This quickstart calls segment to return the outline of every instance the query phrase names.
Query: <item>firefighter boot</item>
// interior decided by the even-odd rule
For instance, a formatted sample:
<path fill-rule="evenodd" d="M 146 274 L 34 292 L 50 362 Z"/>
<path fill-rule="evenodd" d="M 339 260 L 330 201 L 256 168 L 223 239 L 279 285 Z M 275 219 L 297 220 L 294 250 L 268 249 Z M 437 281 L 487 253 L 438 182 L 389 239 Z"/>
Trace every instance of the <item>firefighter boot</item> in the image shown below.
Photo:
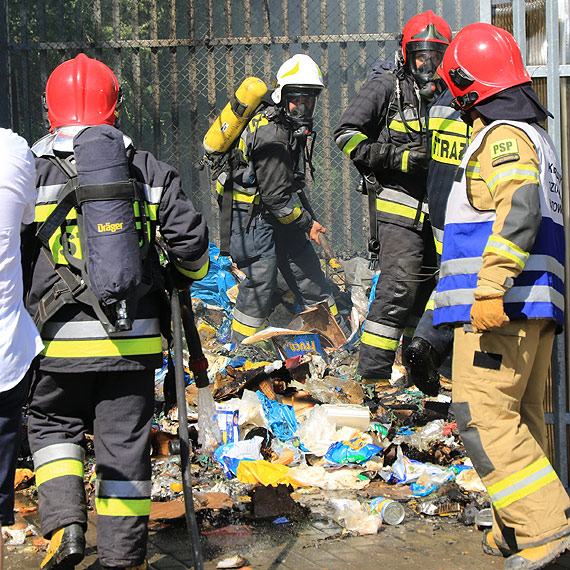
<path fill-rule="evenodd" d="M 492 530 L 489 530 L 484 533 L 482 540 L 482 548 L 484 553 L 489 555 L 506 557 L 514 554 L 514 552 L 500 547 L 496 542 L 493 536 Z"/>
<path fill-rule="evenodd" d="M 403 362 L 406 369 L 410 385 L 413 384 L 428 396 L 437 396 L 439 391 L 440 386 L 438 369 L 440 364 L 440 357 L 432 346 L 427 341 L 419 337 L 415 337 L 410 343 L 404 353 L 403 358 Z"/>
<path fill-rule="evenodd" d="M 46 556 L 40 566 L 41 570 L 73 570 L 75 566 L 84 558 L 85 542 L 84 532 L 81 524 L 74 523 L 67 526 L 62 527 L 53 532 L 51 538 Z"/>
<path fill-rule="evenodd" d="M 511 555 L 505 562 L 505 570 L 538 570 L 547 566 L 552 562 L 566 550 L 570 547 L 570 537 L 566 536 L 537 547 L 524 549 L 515 554 Z"/>

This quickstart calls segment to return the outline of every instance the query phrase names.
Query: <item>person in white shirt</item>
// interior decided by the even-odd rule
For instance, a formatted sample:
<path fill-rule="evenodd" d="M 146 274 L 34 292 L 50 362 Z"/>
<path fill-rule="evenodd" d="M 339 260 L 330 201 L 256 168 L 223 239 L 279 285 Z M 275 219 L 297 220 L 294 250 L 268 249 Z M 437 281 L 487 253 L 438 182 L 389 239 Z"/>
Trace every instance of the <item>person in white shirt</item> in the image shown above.
<path fill-rule="evenodd" d="M 28 394 L 28 370 L 34 358 L 43 348 L 43 344 L 30 315 L 24 307 L 23 298 L 23 282 L 20 249 L 20 231 L 23 224 L 29 224 L 33 221 L 36 195 L 34 158 L 25 140 L 10 130 L 0 128 L 0 196 L 2 203 L 0 210 L 0 570 L 3 570 L 3 554 L 2 525 L 7 526 L 14 524 L 14 479 L 22 429 L 22 408 Z"/>

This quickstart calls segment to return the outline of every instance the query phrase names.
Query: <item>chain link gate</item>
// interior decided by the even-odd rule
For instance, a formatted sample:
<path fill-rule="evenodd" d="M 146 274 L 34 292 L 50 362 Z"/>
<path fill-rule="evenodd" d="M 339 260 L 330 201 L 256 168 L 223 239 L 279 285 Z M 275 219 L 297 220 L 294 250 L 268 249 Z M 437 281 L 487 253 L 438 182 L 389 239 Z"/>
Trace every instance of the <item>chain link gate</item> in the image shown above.
<path fill-rule="evenodd" d="M 41 99 L 49 73 L 61 62 L 82 52 L 108 63 L 118 77 L 125 97 L 119 126 L 142 149 L 148 150 L 179 169 L 185 190 L 208 218 L 213 241 L 218 239 L 218 208 L 207 172 L 195 168 L 202 154 L 202 138 L 237 86 L 251 74 L 270 84 L 279 64 L 296 53 L 307 53 L 321 66 L 326 85 L 318 104 L 315 127 L 318 134 L 314 152 L 315 178 L 306 189 L 320 222 L 327 228 L 332 247 L 338 255 L 365 254 L 367 239 L 367 203 L 357 191 L 357 172 L 336 146 L 331 136 L 343 110 L 359 89 L 377 58 L 393 61 L 397 47 L 396 36 L 412 15 L 430 9 L 447 19 L 454 31 L 478 19 L 478 1 L 469 4 L 450 0 L 310 0 L 145 0 L 56 0 L 50 3 L 34 0 L 4 0 L 2 14 L 7 19 L 0 31 L 8 48 L 0 61 L 0 78 L 4 66 L 11 84 L 2 122 L 24 136 L 31 143 L 47 131 Z"/>

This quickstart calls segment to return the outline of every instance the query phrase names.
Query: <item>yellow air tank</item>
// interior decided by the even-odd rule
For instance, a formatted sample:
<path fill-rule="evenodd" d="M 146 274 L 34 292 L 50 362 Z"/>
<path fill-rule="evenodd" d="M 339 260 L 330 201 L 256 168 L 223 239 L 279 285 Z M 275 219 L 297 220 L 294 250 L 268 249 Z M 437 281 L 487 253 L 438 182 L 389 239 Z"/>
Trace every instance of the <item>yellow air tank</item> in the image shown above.
<path fill-rule="evenodd" d="M 254 77 L 248 77 L 241 84 L 236 91 L 233 99 L 227 104 L 211 126 L 204 137 L 203 144 L 206 153 L 223 153 L 227 151 L 235 140 L 240 134 L 264 96 L 268 89 L 266 85 L 261 79 Z"/>

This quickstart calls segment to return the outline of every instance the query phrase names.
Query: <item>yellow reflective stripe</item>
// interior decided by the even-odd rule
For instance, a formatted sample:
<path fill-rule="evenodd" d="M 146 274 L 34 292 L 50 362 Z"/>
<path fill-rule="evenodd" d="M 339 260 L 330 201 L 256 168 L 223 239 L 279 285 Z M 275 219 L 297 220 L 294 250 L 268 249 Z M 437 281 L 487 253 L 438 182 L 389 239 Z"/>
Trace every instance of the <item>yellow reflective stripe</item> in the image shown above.
<path fill-rule="evenodd" d="M 415 219 L 418 211 L 414 208 L 400 204 L 398 204 L 378 198 L 376 202 L 377 208 L 378 211 L 392 214 L 416 220 Z M 419 218 L 420 222 L 423 222 L 425 215 L 422 211 Z"/>
<path fill-rule="evenodd" d="M 251 194 L 233 189 L 232 200 L 248 203 L 256 203 L 256 204 L 260 202 L 260 198 L 259 194 Z"/>
<path fill-rule="evenodd" d="M 152 221 L 156 221 L 157 220 L 157 216 L 158 204 L 153 204 L 146 202 L 146 207 L 147 219 Z"/>
<path fill-rule="evenodd" d="M 332 315 L 335 316 L 338 314 L 338 309 L 336 303 L 330 306 L 329 307 L 330 310 Z"/>
<path fill-rule="evenodd" d="M 420 121 L 416 120 L 407 121 L 407 123 L 393 119 L 389 125 L 389 129 L 393 131 L 406 133 L 404 132 L 414 131 L 418 132 L 420 129 Z"/>
<path fill-rule="evenodd" d="M 151 499 L 129 499 L 107 498 L 100 498 L 96 497 L 95 504 L 98 515 L 109 516 L 148 516 L 150 513 L 151 503 Z"/>
<path fill-rule="evenodd" d="M 257 204 L 260 203 L 260 195 L 256 193 L 252 194 L 233 189 L 232 198 L 235 201 L 247 203 L 253 203 Z M 224 190 L 224 186 L 218 180 L 216 183 L 216 190 L 219 195 L 223 197 Z"/>
<path fill-rule="evenodd" d="M 35 210 L 35 217 L 34 221 L 39 223 L 44 222 L 55 209 L 58 204 L 45 204 L 43 205 L 36 205 Z"/>
<path fill-rule="evenodd" d="M 161 336 L 155 337 L 100 340 L 44 341 L 45 348 L 42 352 L 43 356 L 58 358 L 78 358 L 101 357 L 144 355 L 153 354 L 162 352 Z"/>
<path fill-rule="evenodd" d="M 434 310 L 435 303 L 435 299 L 434 298 L 430 298 L 426 304 L 425 306 L 425 310 Z"/>
<path fill-rule="evenodd" d="M 209 259 L 199 270 L 191 271 L 183 268 L 175 264 L 176 269 L 182 274 L 187 277 L 194 280 L 200 280 L 207 275 L 209 267 Z"/>
<path fill-rule="evenodd" d="M 245 149 L 245 144 L 246 146 L 245 139 L 242 137 L 241 136 L 238 142 L 238 148 L 242 153 L 243 157 L 248 164 L 249 162 L 249 158 L 250 157 L 246 156 Z"/>
<path fill-rule="evenodd" d="M 408 172 L 408 166 L 409 152 L 411 151 L 404 151 L 402 155 L 402 164 L 401 168 L 402 172 Z"/>
<path fill-rule="evenodd" d="M 540 175 L 538 169 L 531 166 L 526 165 L 515 168 L 510 164 L 509 164 L 501 168 L 495 169 L 491 178 L 485 179 L 485 181 L 491 193 L 493 193 L 494 189 L 501 183 L 506 181 L 513 180 L 518 181 L 523 180 L 527 180 L 531 183 L 540 184 Z"/>
<path fill-rule="evenodd" d="M 35 482 L 38 487 L 44 483 L 55 478 L 71 475 L 79 477 L 83 480 L 84 472 L 84 467 L 83 462 L 75 459 L 62 459 L 45 464 L 37 469 L 35 475 Z"/>
<path fill-rule="evenodd" d="M 346 145 L 342 148 L 343 153 L 349 157 L 354 149 L 363 141 L 369 138 L 365 135 L 360 133 L 350 138 Z"/>
<path fill-rule="evenodd" d="M 451 133 L 462 135 L 467 135 L 469 127 L 466 123 L 448 118 L 441 118 L 433 117 L 429 119 L 429 130 L 445 131 Z"/>
<path fill-rule="evenodd" d="M 250 336 L 261 330 L 266 327 L 264 325 L 256 328 L 256 327 L 249 326 L 239 322 L 234 318 L 232 322 L 232 329 L 236 332 L 245 336 Z"/>
<path fill-rule="evenodd" d="M 289 215 L 282 217 L 278 218 L 279 221 L 283 224 L 288 224 L 294 221 L 301 216 L 301 209 L 297 204 Z"/>
<path fill-rule="evenodd" d="M 483 253 L 493 253 L 507 258 L 515 262 L 523 269 L 525 266 L 530 254 L 526 252 L 512 242 L 498 235 L 492 235 L 489 239 Z M 492 246 L 494 242 L 496 245 Z"/>
<path fill-rule="evenodd" d="M 361 338 L 361 343 L 378 348 L 394 351 L 398 348 L 399 340 L 383 337 L 378 336 L 368 332 L 364 331 Z"/>
<path fill-rule="evenodd" d="M 478 162 L 476 161 L 469 161 L 466 170 L 466 177 L 470 178 L 474 178 L 479 174 L 480 170 L 480 166 Z"/>
<path fill-rule="evenodd" d="M 545 456 L 520 471 L 488 487 L 488 493 L 495 508 L 500 509 L 506 507 L 514 502 L 527 496 L 557 479 L 557 475 Z"/>
<path fill-rule="evenodd" d="M 434 241 L 436 253 L 437 253 L 440 255 L 442 255 L 443 243 L 434 237 Z"/>

